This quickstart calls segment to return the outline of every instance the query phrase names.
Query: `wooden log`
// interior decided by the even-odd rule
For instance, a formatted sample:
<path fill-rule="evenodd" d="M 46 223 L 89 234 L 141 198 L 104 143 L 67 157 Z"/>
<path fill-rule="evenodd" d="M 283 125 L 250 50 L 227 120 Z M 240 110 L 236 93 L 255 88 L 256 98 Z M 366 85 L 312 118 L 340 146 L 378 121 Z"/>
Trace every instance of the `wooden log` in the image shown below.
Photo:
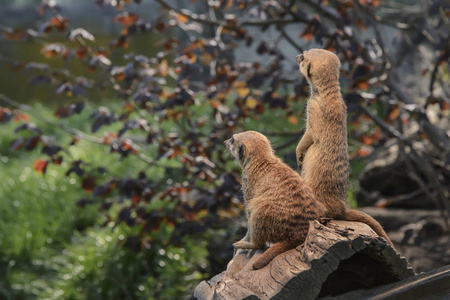
<path fill-rule="evenodd" d="M 334 220 L 325 225 L 316 221 L 310 222 L 309 232 L 304 244 L 279 255 L 267 266 L 259 270 L 253 270 L 251 266 L 264 251 L 260 250 L 256 251 L 239 250 L 227 266 L 227 270 L 215 276 L 211 280 L 201 282 L 194 292 L 194 297 L 199 299 L 316 299 L 321 297 L 338 295 L 347 292 L 363 288 L 370 288 L 399 281 L 415 275 L 413 270 L 408 267 L 406 260 L 399 255 L 385 240 L 377 236 L 370 227 L 363 223 Z"/>

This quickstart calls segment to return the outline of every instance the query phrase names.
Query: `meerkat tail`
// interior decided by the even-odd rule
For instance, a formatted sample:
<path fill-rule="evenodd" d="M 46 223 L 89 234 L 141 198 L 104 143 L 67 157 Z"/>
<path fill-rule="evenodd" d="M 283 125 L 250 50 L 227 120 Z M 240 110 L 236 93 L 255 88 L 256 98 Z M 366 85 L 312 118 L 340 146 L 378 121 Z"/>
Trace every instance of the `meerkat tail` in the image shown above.
<path fill-rule="evenodd" d="M 345 220 L 350 221 L 362 222 L 370 226 L 379 236 L 383 238 L 393 247 L 393 244 L 389 238 L 379 222 L 369 215 L 363 212 L 354 209 L 350 209 L 346 211 L 346 215 Z"/>
<path fill-rule="evenodd" d="M 286 241 L 281 241 L 283 242 L 278 242 L 264 252 L 258 260 L 252 266 L 254 270 L 257 270 L 262 268 L 269 264 L 276 256 L 284 252 L 293 248 L 294 246 L 290 243 Z"/>

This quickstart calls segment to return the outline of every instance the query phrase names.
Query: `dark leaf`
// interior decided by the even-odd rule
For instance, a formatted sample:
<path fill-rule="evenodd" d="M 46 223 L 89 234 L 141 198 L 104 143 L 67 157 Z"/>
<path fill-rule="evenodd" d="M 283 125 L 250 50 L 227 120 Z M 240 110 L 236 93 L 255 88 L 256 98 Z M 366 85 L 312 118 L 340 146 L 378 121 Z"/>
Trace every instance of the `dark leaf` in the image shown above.
<path fill-rule="evenodd" d="M 126 157 L 130 154 L 135 154 L 139 153 L 139 150 L 138 150 L 136 145 L 133 144 L 131 140 L 127 139 L 119 143 L 115 143 L 111 144 L 111 152 L 115 152 L 119 153 L 122 157 Z"/>
<path fill-rule="evenodd" d="M 145 120 L 144 119 L 138 120 L 132 119 L 134 120 L 129 120 L 125 123 L 123 128 L 119 131 L 118 135 L 119 139 L 127 130 L 138 129 L 143 129 L 147 132 L 150 128 L 148 122 Z"/>
<path fill-rule="evenodd" d="M 33 133 L 40 135 L 42 134 L 42 131 L 33 123 L 25 123 L 15 128 L 14 133 L 16 133 L 23 130 L 27 130 Z"/>
<path fill-rule="evenodd" d="M 9 122 L 13 117 L 13 115 L 12 111 L 8 108 L 0 107 L 0 123 L 4 124 Z"/>
<path fill-rule="evenodd" d="M 127 48 L 129 46 L 128 39 L 128 35 L 122 35 L 114 41 L 113 46 L 121 48 Z"/>
<path fill-rule="evenodd" d="M 83 110 L 85 106 L 85 103 L 83 102 L 75 102 L 77 103 L 72 103 L 67 106 L 60 107 L 54 112 L 54 116 L 62 118 L 65 118 L 70 116 L 75 113 L 80 114 Z"/>
<path fill-rule="evenodd" d="M 137 253 L 141 250 L 142 246 L 142 244 L 141 239 L 137 236 L 128 236 L 123 244 L 123 247 L 132 251 L 136 253 Z M 134 221 L 132 225 L 129 224 L 129 226 L 132 226 L 134 225 Z M 128 219 L 131 220 L 133 219 Z"/>
<path fill-rule="evenodd" d="M 98 173 L 102 175 L 106 174 L 107 170 L 106 168 L 102 167 L 98 167 L 97 170 Z"/>
<path fill-rule="evenodd" d="M 33 136 L 26 138 L 25 143 L 24 145 L 26 150 L 30 151 L 34 149 L 41 140 L 41 137 L 38 135 L 34 135 L 36 136 Z"/>
<path fill-rule="evenodd" d="M 267 45 L 263 40 L 259 45 L 256 50 L 256 52 L 260 55 L 267 53 L 269 49 L 267 46 Z"/>
<path fill-rule="evenodd" d="M 93 191 L 92 195 L 95 197 L 98 196 L 105 197 L 109 195 L 111 191 L 115 188 L 117 184 L 117 180 L 113 179 L 111 179 L 104 184 L 95 188 Z"/>
<path fill-rule="evenodd" d="M 42 153 L 47 155 L 52 156 L 58 153 L 58 152 L 63 149 L 59 146 L 55 145 L 45 145 L 42 150 Z"/>
<path fill-rule="evenodd" d="M 95 119 L 93 125 L 92 123 L 91 131 L 94 132 L 98 131 L 101 127 L 105 125 L 109 125 L 115 122 L 115 118 L 113 114 L 108 109 L 104 107 L 100 107 L 98 111 L 94 112 L 90 117 L 91 119 Z"/>
<path fill-rule="evenodd" d="M 72 89 L 72 84 L 69 82 L 65 82 L 58 86 L 58 87 L 55 91 L 56 94 L 60 95 L 64 93 L 70 94 L 71 92 L 72 94 L 73 87 Z"/>
<path fill-rule="evenodd" d="M 358 93 L 349 93 L 345 95 L 344 94 L 344 98 L 347 106 L 347 111 L 348 113 L 357 112 L 361 111 L 361 107 L 360 104 L 363 99 Z"/>
<path fill-rule="evenodd" d="M 96 178 L 93 176 L 89 175 L 83 179 L 82 181 L 82 185 L 83 191 L 84 189 L 86 193 L 89 194 L 93 191 L 96 186 Z"/>
<path fill-rule="evenodd" d="M 72 162 L 72 167 L 66 172 L 65 176 L 67 176 L 69 175 L 73 172 L 80 177 L 83 176 L 84 172 L 81 168 L 80 166 L 83 162 L 81 160 L 77 160 L 77 161 Z"/>
<path fill-rule="evenodd" d="M 63 161 L 63 157 L 61 156 L 57 156 L 52 158 L 51 159 L 53 164 L 60 165 L 61 165 L 62 161 Z"/>
<path fill-rule="evenodd" d="M 86 199 L 85 198 L 78 200 L 76 203 L 77 207 L 81 209 L 82 208 L 83 208 L 87 205 L 95 203 L 95 201 L 90 199 Z"/>
<path fill-rule="evenodd" d="M 33 77 L 29 82 L 30 85 L 45 84 L 51 84 L 52 80 L 53 79 L 49 76 L 43 75 L 38 75 L 40 76 Z"/>
<path fill-rule="evenodd" d="M 262 73 L 256 73 L 254 76 L 247 81 L 247 86 L 250 88 L 258 88 L 262 86 L 266 78 L 266 75 Z"/>
<path fill-rule="evenodd" d="M 135 225 L 135 219 L 131 217 L 131 212 L 129 207 L 125 207 L 119 212 L 118 217 L 119 222 L 117 223 L 124 222 L 128 224 L 126 225 L 133 226 Z"/>

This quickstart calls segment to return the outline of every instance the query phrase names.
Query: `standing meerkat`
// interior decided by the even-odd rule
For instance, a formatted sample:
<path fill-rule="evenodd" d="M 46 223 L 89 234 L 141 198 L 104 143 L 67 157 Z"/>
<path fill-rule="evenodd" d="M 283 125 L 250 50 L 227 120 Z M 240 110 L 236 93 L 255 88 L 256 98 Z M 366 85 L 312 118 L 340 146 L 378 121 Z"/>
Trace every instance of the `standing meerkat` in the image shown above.
<path fill-rule="evenodd" d="M 307 105 L 306 130 L 296 149 L 297 162 L 302 176 L 306 183 L 312 190 L 316 200 L 322 202 L 326 209 L 325 217 L 330 218 L 361 222 L 367 224 L 380 236 L 387 240 L 388 244 L 393 245 L 381 225 L 373 218 L 367 214 L 357 210 L 350 209 L 347 203 L 347 194 L 349 174 L 349 164 L 347 134 L 347 108 L 342 98 L 338 79 L 341 64 L 337 56 L 329 51 L 318 49 L 312 49 L 304 52 L 296 58 L 300 71 L 306 78 L 310 86 L 311 90 Z"/>
<path fill-rule="evenodd" d="M 230 151 L 242 168 L 242 186 L 248 221 L 248 231 L 244 238 L 234 244 L 235 248 L 244 249 L 263 249 L 267 242 L 275 244 L 265 251 L 262 255 L 252 266 L 255 270 L 263 268 L 276 256 L 281 253 L 294 248 L 303 243 L 307 235 L 309 227 L 309 221 L 317 220 L 323 216 L 324 210 L 323 206 L 315 200 L 310 189 L 298 173 L 285 164 L 276 156 L 268 139 L 263 135 L 253 130 L 232 135 L 234 136 L 225 142 L 226 147 Z"/>

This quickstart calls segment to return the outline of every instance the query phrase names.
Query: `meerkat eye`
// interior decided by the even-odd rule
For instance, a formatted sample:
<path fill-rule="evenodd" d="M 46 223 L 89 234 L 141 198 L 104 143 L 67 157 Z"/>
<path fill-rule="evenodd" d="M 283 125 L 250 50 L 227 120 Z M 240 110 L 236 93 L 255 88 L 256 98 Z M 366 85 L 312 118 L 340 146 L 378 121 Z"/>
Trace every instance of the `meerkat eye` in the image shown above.
<path fill-rule="evenodd" d="M 234 137 L 232 137 L 230 141 L 231 144 L 234 144 Z"/>
<path fill-rule="evenodd" d="M 244 149 L 243 145 L 240 145 L 238 149 L 238 154 L 239 160 L 242 160 L 243 158 L 244 153 Z"/>

